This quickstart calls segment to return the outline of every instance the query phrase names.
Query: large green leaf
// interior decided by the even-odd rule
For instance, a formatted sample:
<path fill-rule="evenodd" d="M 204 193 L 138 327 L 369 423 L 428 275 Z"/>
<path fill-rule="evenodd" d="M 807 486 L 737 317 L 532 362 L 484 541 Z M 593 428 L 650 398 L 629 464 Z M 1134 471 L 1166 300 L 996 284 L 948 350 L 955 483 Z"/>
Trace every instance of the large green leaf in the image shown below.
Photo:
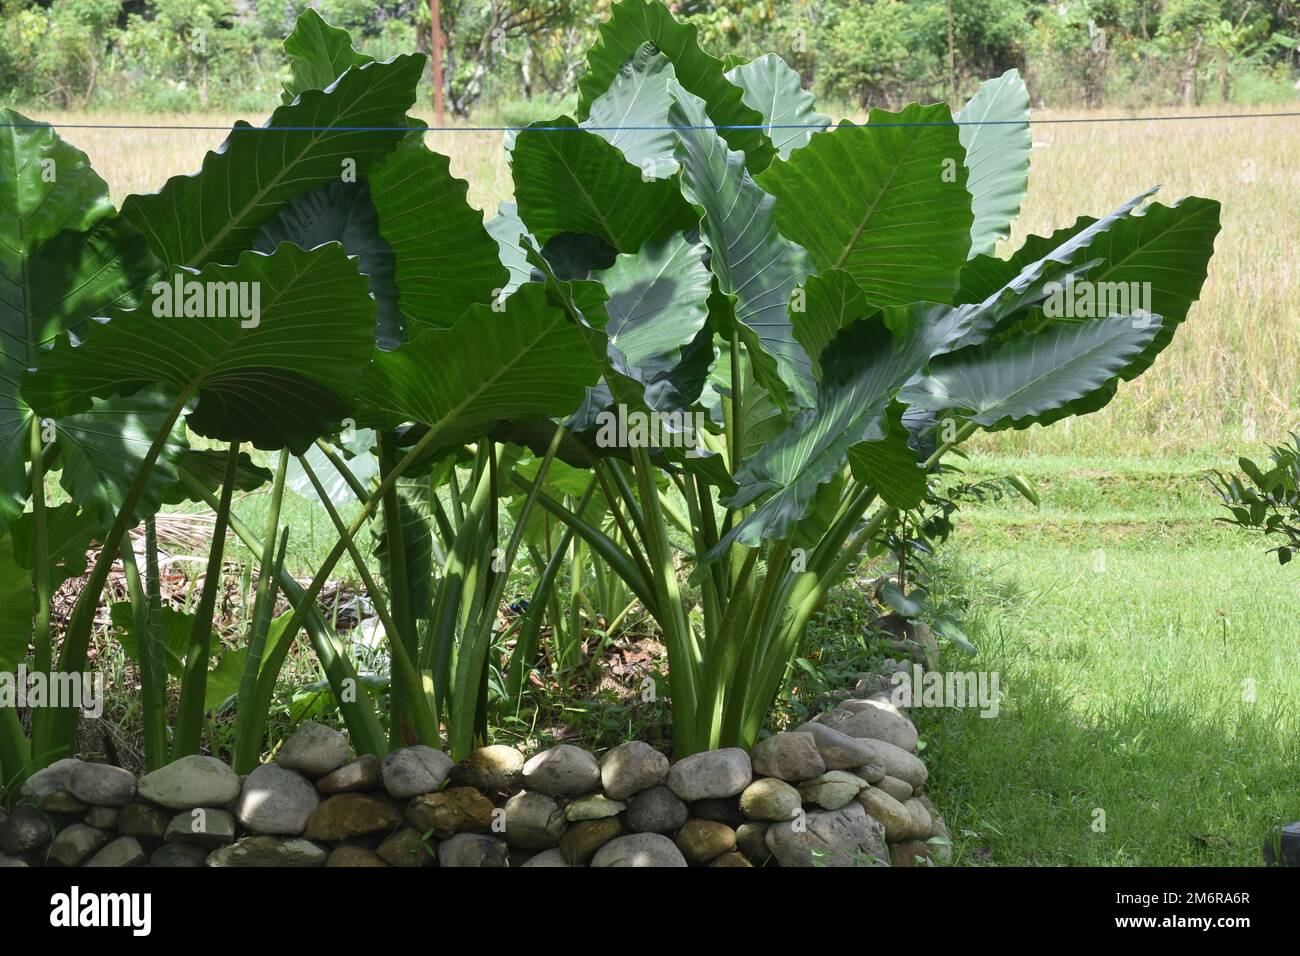
<path fill-rule="evenodd" d="M 533 124 L 517 134 L 511 165 L 519 214 L 539 244 L 565 232 L 598 236 L 619 252 L 636 252 L 646 240 L 693 226 L 693 217 L 673 181 L 648 179 L 616 147 L 597 134 L 582 129 L 566 116 Z"/>
<path fill-rule="evenodd" d="M 198 404 L 186 419 L 189 427 L 200 434 L 225 441 L 252 442 L 257 448 L 302 450 L 319 434 L 334 431 L 351 408 L 374 342 L 374 303 L 366 291 L 366 280 L 336 243 L 308 251 L 286 243 L 270 255 L 246 251 L 233 266 L 214 265 L 181 276 L 207 290 L 238 288 L 260 291 L 260 317 L 254 326 L 239 317 L 164 317 L 153 314 L 166 302 L 157 286 L 153 306 L 113 314 L 110 321 L 89 323 L 79 344 L 61 339 L 24 386 L 24 397 L 41 413 L 58 417 L 88 409 L 92 399 L 156 384 L 183 396 L 197 394 Z"/>
<path fill-rule="evenodd" d="M 677 165 L 673 155 L 676 135 L 669 125 L 669 111 L 672 101 L 666 84 L 675 77 L 671 61 L 652 45 L 647 43 L 642 45 L 620 69 L 607 90 L 594 101 L 582 126 L 596 133 L 620 150 L 628 161 L 639 168 L 648 178 L 665 178 L 676 171 Z"/>
<path fill-rule="evenodd" d="M 256 251 L 270 255 L 282 242 L 291 242 L 304 249 L 311 249 L 328 242 L 339 242 L 349 256 L 356 257 L 359 271 L 368 278 L 369 291 L 376 303 L 376 338 L 381 348 L 392 348 L 405 339 L 405 323 L 399 309 L 394 250 L 380 233 L 379 217 L 371 200 L 369 185 L 365 181 L 341 182 L 327 184 L 297 197 L 261 228 L 253 245 Z"/>
<path fill-rule="evenodd" d="M 810 357 L 815 374 L 821 376 L 821 354 L 842 328 L 876 311 L 868 302 L 862 289 L 845 270 L 833 269 L 808 278 L 802 289 L 804 300 L 794 327 L 795 336 Z"/>
<path fill-rule="evenodd" d="M 807 144 L 813 135 L 830 124 L 831 118 L 814 110 L 815 97 L 802 88 L 799 74 L 774 53 L 768 53 L 725 73 L 727 79 L 742 89 L 744 103 L 762 114 L 768 136 L 780 159 L 787 159 L 793 151 Z"/>
<path fill-rule="evenodd" d="M 284 41 L 284 49 L 290 60 L 291 76 L 284 84 L 283 101 L 287 103 L 306 90 L 324 90 L 349 68 L 371 62 L 373 58 L 353 49 L 348 31 L 331 26 L 313 8 L 309 7 L 298 16 L 294 29 Z"/>
<path fill-rule="evenodd" d="M 709 128 L 703 101 L 672 81 L 668 86 L 675 100 L 669 114 L 678 134 L 676 157 L 682 168 L 682 192 L 700 214 L 700 237 L 710 250 L 710 265 L 722 293 L 734 303 L 734 319 L 739 325 L 758 380 L 783 404 L 787 389 L 793 392 L 798 404 L 809 404 L 815 388 L 810 359 L 794 336 L 788 308 L 793 291 L 813 270 L 806 251 L 777 232 L 773 197 L 761 190 L 745 169 L 745 155 L 729 148 L 723 138 Z"/>
<path fill-rule="evenodd" d="M 13 538 L 7 533 L 0 533 L 0 672 L 13 672 L 26 657 L 32 633 L 34 608 L 32 575 L 30 569 L 22 567 L 15 558 Z"/>
<path fill-rule="evenodd" d="M 1029 94 L 1017 70 L 1012 69 L 998 78 L 985 81 L 955 118 L 960 125 L 960 139 L 965 151 L 965 163 L 969 171 L 967 187 L 972 197 L 973 221 L 969 256 L 993 253 L 997 239 L 1008 237 L 1027 189 L 1032 141 L 1029 125 Z"/>
<path fill-rule="evenodd" d="M 485 222 L 484 228 L 497 244 L 499 261 L 508 271 L 509 279 L 500 293 L 501 297 L 506 297 L 532 277 L 532 267 L 529 263 L 527 250 L 524 245 L 527 230 L 518 215 L 516 204 L 502 201 L 498 207 L 498 214 Z"/>
<path fill-rule="evenodd" d="M 1044 329 L 972 347 L 935 359 L 924 377 L 905 388 L 899 397 L 910 404 L 933 411 L 949 411 L 991 430 L 1051 423 L 1059 419 L 1100 409 L 1113 397 L 1118 379 L 1126 366 L 1152 342 L 1162 326 L 1159 317 L 1114 316 L 1083 322 L 1056 322 Z"/>
<path fill-rule="evenodd" d="M 724 62 L 703 51 L 699 45 L 695 25 L 679 23 L 664 5 L 656 0 L 620 0 L 611 7 L 610 18 L 600 25 L 598 41 L 588 50 L 586 72 L 579 81 L 579 118 L 586 118 L 596 98 L 608 90 L 623 66 L 647 42 L 652 44 L 672 62 L 678 82 L 688 90 L 705 101 L 710 124 L 726 128 L 721 131 L 729 147 L 747 154 L 749 166 L 756 170 L 766 168 L 773 154 L 773 148 L 761 130 L 764 121 L 761 114 L 744 103 L 741 90 L 726 79 Z"/>
<path fill-rule="evenodd" d="M 0 110 L 0 211 L 0 344 L 0 519 L 13 519 L 22 509 L 27 487 L 25 471 L 31 412 L 18 393 L 22 371 L 39 363 L 42 349 L 60 333 L 114 305 L 129 307 L 158 265 L 148 251 L 143 236 L 128 223 L 114 216 L 106 184 L 91 168 L 85 154 L 60 139 L 50 126 L 35 123 L 14 110 Z"/>
<path fill-rule="evenodd" d="M 57 424 L 57 440 L 62 462 L 60 483 L 74 501 L 91 510 L 105 526 L 111 525 L 137 475 L 138 467 L 169 416 L 175 397 L 165 387 L 146 387 L 127 397 L 92 398 L 89 410 L 63 417 Z M 179 481 L 178 463 L 188 448 L 183 420 L 177 418 L 140 495 L 134 514 L 138 521 L 158 512 L 170 488 Z"/>
<path fill-rule="evenodd" d="M 128 196 L 121 213 L 144 233 L 154 254 L 169 264 L 198 268 L 212 262 L 231 262 L 252 245 L 261 226 L 298 195 L 310 189 L 344 179 L 350 172 L 362 176 L 394 149 L 403 133 L 390 130 L 407 127 L 405 112 L 413 104 L 424 61 L 423 55 L 402 55 L 382 63 L 374 62 L 349 70 L 326 91 L 306 90 L 291 103 L 278 107 L 263 128 L 238 123 L 219 150 L 206 154 L 199 173 L 172 177 L 158 193 Z"/>
<path fill-rule="evenodd" d="M 47 568 L 51 590 L 56 591 L 66 580 L 83 575 L 86 571 L 87 553 L 93 542 L 103 534 L 104 527 L 92 512 L 68 501 L 45 511 L 45 528 L 48 563 Z M 30 510 L 9 526 L 13 542 L 14 556 L 20 567 L 28 571 L 34 570 L 34 542 L 35 518 Z"/>
<path fill-rule="evenodd" d="M 366 379 L 366 398 L 372 414 L 390 425 L 412 420 L 439 429 L 438 448 L 477 439 L 499 421 L 563 415 L 577 407 L 587 387 L 594 385 L 602 370 L 581 329 L 569 320 L 566 311 L 549 303 L 544 285 L 528 282 L 506 300 L 502 311 L 476 304 L 450 330 L 428 329 L 393 352 L 376 353 Z"/>
<path fill-rule="evenodd" d="M 882 306 L 922 301 L 952 303 L 969 248 L 972 217 L 963 149 L 947 105 L 911 106 L 896 114 L 873 108 L 865 127 L 845 123 L 815 138 L 757 177 L 760 186 L 776 197 L 776 221 L 783 235 L 807 248 L 818 271 L 843 268 L 857 281 L 872 302 Z"/>
<path fill-rule="evenodd" d="M 405 140 L 370 178 L 371 199 L 380 216 L 380 232 L 395 253 L 401 312 L 408 319 L 408 335 L 415 335 L 422 327 L 446 328 L 454 324 L 471 304 L 487 303 L 507 285 L 510 276 L 500 262 L 497 243 L 484 227 L 483 213 L 467 203 L 467 183 L 451 175 L 448 158 L 427 149 L 416 136 Z"/>
<path fill-rule="evenodd" d="M 909 434 L 902 421 L 903 404 L 896 401 L 889 407 L 887 435 L 881 440 L 863 442 L 848 449 L 848 459 L 854 478 L 875 488 L 883 501 L 895 508 L 908 509 L 916 507 L 924 496 L 927 489 L 926 473 L 918 462 L 916 454 L 908 444 Z"/>
<path fill-rule="evenodd" d="M 215 496 L 218 492 L 224 479 L 229 450 L 190 449 L 179 457 L 177 464 L 179 471 L 192 478 Z M 272 480 L 273 476 L 269 469 L 254 464 L 248 453 L 240 452 L 237 460 L 233 485 L 236 492 L 254 491 Z M 163 504 L 180 504 L 186 502 L 200 502 L 205 500 L 196 493 L 186 481 L 182 480 L 167 489 L 163 498 Z"/>

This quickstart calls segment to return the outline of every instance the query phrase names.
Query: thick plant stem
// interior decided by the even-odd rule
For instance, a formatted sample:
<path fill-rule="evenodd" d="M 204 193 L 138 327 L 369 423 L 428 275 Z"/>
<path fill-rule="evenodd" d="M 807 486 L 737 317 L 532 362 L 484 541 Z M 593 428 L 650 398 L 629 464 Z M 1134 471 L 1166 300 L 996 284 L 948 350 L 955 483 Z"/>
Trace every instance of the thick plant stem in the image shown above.
<path fill-rule="evenodd" d="M 138 645 L 138 669 L 141 686 L 142 730 L 146 767 L 151 770 L 161 767 L 167 760 L 165 670 L 159 675 L 159 667 L 163 666 L 161 604 L 155 598 L 159 591 L 156 550 L 156 521 L 151 517 L 146 519 L 146 575 L 143 583 L 128 535 L 123 541 L 121 553 Z"/>
<path fill-rule="evenodd" d="M 135 478 L 125 494 L 123 502 L 75 604 L 66 628 L 59 658 L 59 670 L 66 674 L 82 672 L 85 667 L 90 637 L 100 596 L 106 583 L 121 540 L 133 523 L 134 512 L 156 461 L 182 411 L 192 395 L 191 389 L 178 396 L 137 469 Z M 71 753 L 79 711 L 74 708 L 44 708 L 33 716 L 32 752 L 42 767 Z"/>
<path fill-rule="evenodd" d="M 411 655 L 398 635 L 397 626 L 365 561 L 337 510 L 325 494 L 325 490 L 308 462 L 300 457 L 299 462 L 325 508 L 337 531 L 346 541 L 349 554 L 368 593 L 387 635 L 411 711 L 418 743 L 438 748 L 442 742 L 432 708 L 432 681 L 423 686 Z"/>
<path fill-rule="evenodd" d="M 397 489 L 395 483 L 382 498 L 382 517 L 387 545 L 387 581 L 391 619 L 384 622 L 391 646 L 401 645 L 401 655 L 409 661 L 418 657 L 418 644 L 406 557 L 405 535 Z M 390 746 L 396 748 L 411 742 L 412 724 L 416 717 L 414 710 L 420 705 L 408 698 L 407 681 L 394 681 L 391 686 L 392 719 L 389 730 Z M 381 476 L 391 470 L 396 460 L 396 447 L 391 434 L 380 434 L 379 439 L 379 455 Z M 358 560 L 354 552 L 353 558 L 360 572 L 364 569 L 364 562 Z M 377 598 L 379 593 L 367 582 L 372 598 Z M 345 529 L 339 527 L 339 533 L 343 534 Z"/>
<path fill-rule="evenodd" d="M 283 556 L 287 543 L 287 528 L 280 538 L 279 554 L 277 558 L 277 540 L 289 454 L 288 449 L 282 449 L 279 454 L 271 492 L 271 500 L 264 528 L 252 622 L 247 648 L 247 652 L 236 700 L 236 742 L 250 734 L 255 723 L 251 716 L 251 709 L 271 621 L 278 588 L 278 575 L 283 569 Z"/>
<path fill-rule="evenodd" d="M 30 433 L 30 444 L 33 528 L 33 569 L 32 573 L 35 605 L 33 640 L 35 651 L 34 661 L 36 672 L 49 675 L 52 663 L 51 618 L 51 597 L 47 515 L 44 486 L 44 454 L 40 419 L 33 418 Z"/>
<path fill-rule="evenodd" d="M 215 520 L 203 587 L 185 660 L 178 716 L 173 737 L 172 760 L 198 753 L 200 747 L 214 611 L 224 566 L 224 548 L 238 464 L 239 442 L 232 442 L 228 450 L 220 500 Z"/>
<path fill-rule="evenodd" d="M 16 709 L 0 706 L 0 799 L 5 796 L 24 781 L 32 772 L 31 750 Z"/>

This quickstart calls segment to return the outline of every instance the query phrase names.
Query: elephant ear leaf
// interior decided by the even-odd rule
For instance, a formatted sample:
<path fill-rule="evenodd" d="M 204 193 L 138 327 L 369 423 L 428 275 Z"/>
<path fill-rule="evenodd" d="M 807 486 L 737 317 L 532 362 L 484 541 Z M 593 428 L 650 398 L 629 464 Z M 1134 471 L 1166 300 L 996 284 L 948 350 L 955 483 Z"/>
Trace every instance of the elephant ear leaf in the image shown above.
<path fill-rule="evenodd" d="M 306 90 L 324 90 L 349 68 L 371 62 L 373 58 L 354 49 L 348 31 L 329 25 L 313 8 L 309 7 L 298 16 L 294 29 L 284 41 L 284 49 L 290 60 L 291 76 L 284 84 L 283 102 L 288 103 Z"/>
<path fill-rule="evenodd" d="M 875 305 L 900 305 L 918 301 L 952 303 L 957 292 L 961 269 L 967 258 L 973 219 L 963 148 L 947 105 L 911 106 L 896 114 L 873 108 L 866 127 L 844 123 L 812 140 L 758 176 L 759 186 L 776 197 L 776 222 L 782 234 L 807 249 L 817 270 L 842 269 L 849 273 Z"/>
<path fill-rule="evenodd" d="M 795 150 L 807 144 L 814 134 L 830 125 L 830 117 L 814 110 L 815 97 L 802 88 L 799 75 L 778 55 L 770 53 L 730 69 L 726 74 L 727 79 L 742 89 L 744 103 L 762 114 L 766 133 L 779 157 L 784 160 Z"/>
<path fill-rule="evenodd" d="M 954 118 L 959 124 L 960 140 L 965 150 L 965 164 L 969 171 L 967 187 L 972 197 L 973 221 L 969 257 L 993 253 L 997 240 L 1008 237 L 1027 189 L 1032 141 L 1029 125 L 1030 100 L 1027 89 L 1018 72 L 1013 69 L 996 78 L 984 82 L 977 92 Z"/>
<path fill-rule="evenodd" d="M 195 480 L 215 497 L 224 479 L 229 450 L 189 449 L 178 458 L 177 465 L 179 471 Z M 232 486 L 237 493 L 254 491 L 271 481 L 273 476 L 269 469 L 256 465 L 246 453 L 240 452 L 237 461 Z M 164 504 L 178 504 L 205 501 L 184 481 L 180 481 L 166 489 L 163 499 Z"/>
<path fill-rule="evenodd" d="M 672 62 L 649 43 L 642 45 L 621 68 L 606 91 L 593 102 L 587 117 L 580 125 L 599 135 L 621 151 L 628 162 L 638 167 L 647 178 L 665 178 L 675 172 L 677 167 L 673 157 L 675 134 L 669 124 L 668 113 L 672 103 L 667 83 L 675 77 Z"/>
<path fill-rule="evenodd" d="M 944 355 L 932 361 L 927 374 L 910 384 L 899 394 L 901 399 L 924 410 L 952 412 L 991 431 L 1049 424 L 1066 417 L 1097 411 L 1111 400 L 1124 369 L 1158 336 L 1162 323 L 1160 317 L 1118 315 L 1084 322 L 1056 322 L 1037 332 L 1027 332 Z"/>
<path fill-rule="evenodd" d="M 0 533 L 0 672 L 13 672 L 27 656 L 33 625 L 34 604 L 32 571 L 20 564 L 15 558 L 13 537 L 7 533 Z"/>
<path fill-rule="evenodd" d="M 84 153 L 60 139 L 50 126 L 31 121 L 16 111 L 3 109 L 0 118 L 6 127 L 0 137 L 0 207 L 8 213 L 0 219 L 0 282 L 8 291 L 0 294 L 0 520 L 12 520 L 22 511 L 27 492 L 25 463 L 32 412 L 19 394 L 21 374 L 41 361 L 43 349 L 61 333 L 113 306 L 130 307 L 138 302 L 138 293 L 158 267 L 137 229 L 114 214 L 105 182 L 93 171 Z"/>
<path fill-rule="evenodd" d="M 910 434 L 902 420 L 904 405 L 896 401 L 890 405 L 885 433 L 881 440 L 862 442 L 849 449 L 848 458 L 853 477 L 876 489 L 882 500 L 892 507 L 906 510 L 917 507 L 925 495 L 927 488 L 926 472 L 918 462 L 916 453 L 909 445 Z"/>
<path fill-rule="evenodd" d="M 596 98 L 607 91 L 625 64 L 647 43 L 651 44 L 669 60 L 681 85 L 705 102 L 711 125 L 718 126 L 729 148 L 742 152 L 753 169 L 764 169 L 775 151 L 762 130 L 764 121 L 761 113 L 746 105 L 739 87 L 728 81 L 725 75 L 726 65 L 700 48 L 696 25 L 678 22 L 666 6 L 658 0 L 619 0 L 611 6 L 609 19 L 600 24 L 598 41 L 588 50 L 586 71 L 579 81 L 579 118 L 586 118 Z"/>
<path fill-rule="evenodd" d="M 402 133 L 387 130 L 407 127 L 406 110 L 413 104 L 424 61 L 422 55 L 404 55 L 350 69 L 325 90 L 305 90 L 290 103 L 278 107 L 262 128 L 238 123 L 219 150 L 207 153 L 198 174 L 174 176 L 155 194 L 128 196 L 121 213 L 144 233 L 154 254 L 171 266 L 198 268 L 213 262 L 232 262 L 255 242 L 258 230 L 299 194 L 353 174 L 361 176 L 393 151 Z"/>
<path fill-rule="evenodd" d="M 374 306 L 365 281 L 337 243 L 307 251 L 286 243 L 270 255 L 246 251 L 233 266 L 214 265 L 154 284 L 152 307 L 113 313 L 109 319 L 88 324 L 79 342 L 61 339 L 24 383 L 24 395 L 38 412 L 56 417 L 86 411 L 95 397 L 128 393 L 156 384 L 170 390 L 178 405 L 199 398 L 186 423 L 199 434 L 224 441 L 250 442 L 258 448 L 303 450 L 320 434 L 332 432 L 351 410 L 374 344 Z"/>

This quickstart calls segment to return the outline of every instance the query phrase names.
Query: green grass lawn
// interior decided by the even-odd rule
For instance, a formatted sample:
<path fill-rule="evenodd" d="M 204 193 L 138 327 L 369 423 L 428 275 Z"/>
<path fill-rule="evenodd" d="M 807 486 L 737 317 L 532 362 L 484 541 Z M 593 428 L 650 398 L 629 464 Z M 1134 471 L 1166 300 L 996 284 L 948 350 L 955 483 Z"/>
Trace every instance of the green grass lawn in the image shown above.
<path fill-rule="evenodd" d="M 922 712 L 935 801 L 946 812 L 961 863 L 1002 865 L 1251 865 L 1260 862 L 1260 839 L 1275 818 L 1300 819 L 1300 575 L 1264 553 L 1259 540 L 1214 522 L 1218 510 L 1201 472 L 1222 460 L 1139 461 L 1042 458 L 1035 460 L 984 455 L 969 462 L 972 475 L 1027 474 L 1040 490 L 1042 508 L 1017 500 L 966 508 L 942 561 L 945 587 L 969 602 L 966 629 L 981 651 L 976 659 L 950 651 L 944 669 L 999 671 L 1003 695 L 1000 716 L 986 720 L 973 711 Z M 1104 810 L 1104 833 L 1093 829 Z"/>

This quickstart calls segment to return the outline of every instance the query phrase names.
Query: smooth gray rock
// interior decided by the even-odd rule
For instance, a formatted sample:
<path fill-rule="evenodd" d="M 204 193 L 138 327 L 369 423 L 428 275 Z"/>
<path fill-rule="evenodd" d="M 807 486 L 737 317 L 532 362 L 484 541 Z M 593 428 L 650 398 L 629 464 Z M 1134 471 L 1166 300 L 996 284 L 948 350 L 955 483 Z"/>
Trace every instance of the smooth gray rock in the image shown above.
<path fill-rule="evenodd" d="M 164 868 L 194 868 L 206 866 L 208 852 L 200 847 L 186 844 L 168 843 L 154 852 L 149 860 L 151 867 Z"/>
<path fill-rule="evenodd" d="M 508 867 L 509 851 L 507 845 L 490 836 L 478 834 L 459 833 L 440 843 L 438 847 L 438 862 L 441 867 Z"/>
<path fill-rule="evenodd" d="M 629 741 L 615 747 L 606 753 L 600 764 L 601 783 L 607 796 L 615 800 L 625 800 L 640 792 L 663 783 L 669 771 L 669 762 L 666 756 L 642 741 Z"/>
<path fill-rule="evenodd" d="M 446 781 L 454 764 L 446 754 L 423 745 L 417 745 L 395 750 L 384 759 L 382 767 L 382 778 L 385 789 L 394 799 L 404 799 L 438 790 Z"/>
<path fill-rule="evenodd" d="M 739 748 L 726 748 L 718 750 L 701 752 L 684 758 L 671 766 L 667 778 L 667 786 L 680 798 L 688 802 L 712 798 L 724 798 L 738 795 L 753 781 L 752 768 L 748 753 Z"/>
<path fill-rule="evenodd" d="M 119 807 L 101 806 L 92 806 L 85 815 L 83 822 L 100 829 L 111 830 L 117 829 L 120 812 Z"/>
<path fill-rule="evenodd" d="M 127 868 L 143 866 L 150 860 L 135 837 L 124 836 L 110 842 L 93 855 L 83 866 L 94 868 Z"/>
<path fill-rule="evenodd" d="M 910 753 L 914 753 L 919 733 L 910 720 L 899 715 L 893 705 L 883 705 L 876 700 L 853 701 L 856 706 L 850 708 L 842 706 L 833 711 L 827 719 L 826 725 L 850 736 L 884 741 Z"/>
<path fill-rule="evenodd" d="M 913 820 L 907 808 L 881 789 L 869 786 L 856 797 L 857 801 L 869 814 L 883 825 L 886 841 L 892 843 L 912 839 Z"/>
<path fill-rule="evenodd" d="M 801 805 L 800 791 L 785 781 L 772 777 L 757 779 L 740 794 L 740 811 L 748 820 L 773 821 L 789 821 Z"/>
<path fill-rule="evenodd" d="M 167 841 L 194 845 L 210 850 L 233 843 L 237 833 L 235 817 L 227 811 L 215 808 L 196 808 L 176 814 L 169 823 L 164 835 Z"/>
<path fill-rule="evenodd" d="M 174 810 L 192 809 L 198 807 L 225 806 L 240 796 L 240 779 L 230 767 L 216 758 L 200 755 L 189 755 L 142 777 L 138 785 L 139 796 L 152 803 Z"/>
<path fill-rule="evenodd" d="M 634 833 L 648 832 L 661 834 L 674 832 L 684 824 L 690 815 L 685 803 L 665 786 L 656 786 L 635 794 L 629 803 L 626 818 L 628 829 Z"/>
<path fill-rule="evenodd" d="M 687 867 L 687 862 L 678 847 L 668 837 L 655 833 L 635 833 L 615 838 L 600 848 L 592 858 L 591 867 Z"/>
<path fill-rule="evenodd" d="M 504 826 L 504 839 L 509 846 L 527 849 L 544 849 L 558 845 L 566 827 L 565 814 L 557 802 L 545 794 L 526 790 L 513 795 L 505 804 Z"/>
<path fill-rule="evenodd" d="M 627 804 L 621 801 L 611 799 L 603 794 L 589 794 L 570 801 L 564 808 L 566 819 L 571 822 L 600 819 L 615 816 L 627 810 Z"/>
<path fill-rule="evenodd" d="M 565 859 L 562 851 L 558 848 L 552 848 L 541 852 L 531 858 L 523 864 L 523 868 L 534 867 L 569 867 L 570 865 Z"/>
<path fill-rule="evenodd" d="M 120 809 L 118 813 L 118 830 L 125 835 L 133 836 L 144 839 L 157 840 L 163 839 L 173 815 L 165 811 L 143 803 L 132 803 Z"/>
<path fill-rule="evenodd" d="M 826 766 L 813 734 L 805 732 L 781 732 L 759 741 L 753 750 L 752 765 L 755 774 L 792 782 L 814 778 L 825 772 Z"/>
<path fill-rule="evenodd" d="M 70 867 L 80 866 L 111 840 L 111 835 L 104 831 L 79 823 L 75 823 L 59 832 L 52 841 L 48 855 L 49 859 L 63 866 Z"/>
<path fill-rule="evenodd" d="M 736 849 L 750 860 L 756 863 L 764 862 L 772 856 L 765 842 L 766 832 L 770 824 L 766 822 L 747 822 L 736 829 Z"/>
<path fill-rule="evenodd" d="M 338 768 L 316 781 L 316 786 L 319 792 L 325 795 L 332 795 L 340 793 L 376 789 L 382 786 L 382 762 L 376 755 L 367 754 Z"/>
<path fill-rule="evenodd" d="M 9 868 L 28 868 L 29 864 L 24 860 L 19 857 L 10 855 L 5 853 L 0 853 L 0 869 Z"/>
<path fill-rule="evenodd" d="M 87 804 L 95 806 L 120 807 L 130 803 L 134 799 L 137 786 L 135 776 L 126 769 L 106 764 L 82 762 L 72 768 L 67 787 L 75 798 Z"/>
<path fill-rule="evenodd" d="M 578 747 L 567 744 L 562 744 L 537 754 L 524 763 L 521 780 L 526 789 L 561 799 L 571 798 L 598 791 L 601 785 L 601 774 L 598 763 L 592 754 Z"/>
<path fill-rule="evenodd" d="M 409 827 L 403 827 L 382 842 L 376 852 L 382 860 L 392 867 L 411 868 L 432 867 L 436 862 L 437 842 L 426 838 L 422 831 Z"/>
<path fill-rule="evenodd" d="M 83 811 L 87 808 L 85 803 L 77 799 L 70 791 L 70 780 L 72 771 L 82 762 L 77 758 L 64 758 L 34 773 L 25 781 L 20 789 L 20 794 L 33 802 L 38 809 L 52 813 L 74 813 Z"/>
<path fill-rule="evenodd" d="M 897 778 L 886 775 L 874 784 L 900 802 L 904 802 L 912 797 L 914 792 L 912 786 L 906 782 Z"/>
<path fill-rule="evenodd" d="M 873 826 L 879 828 L 859 803 L 853 803 L 841 810 L 807 812 L 803 820 L 770 824 L 765 835 L 765 844 L 782 867 L 852 867 L 874 865 L 876 851 L 883 849 L 883 835 L 877 841 Z"/>
<path fill-rule="evenodd" d="M 306 839 L 259 835 L 246 837 L 231 845 L 219 848 L 208 855 L 206 863 L 210 867 L 317 867 L 325 865 L 328 855 L 326 849 Z"/>
<path fill-rule="evenodd" d="M 251 832 L 258 834 L 294 836 L 302 834 L 312 813 L 321 801 L 314 787 L 301 775 L 274 764 L 261 764 L 245 780 L 236 810 L 236 815 L 240 823 Z"/>
<path fill-rule="evenodd" d="M 491 745 L 475 749 L 451 771 L 451 779 L 454 784 L 491 792 L 512 790 L 518 788 L 521 782 L 525 759 L 522 753 L 514 747 L 503 745 Z"/>
<path fill-rule="evenodd" d="M 281 766 L 302 774 L 310 779 L 317 779 L 338 769 L 348 762 L 351 755 L 351 749 L 346 737 L 339 731 L 315 722 L 305 722 L 283 745 L 276 760 Z"/>
<path fill-rule="evenodd" d="M 849 770 L 872 762 L 872 751 L 865 741 L 850 736 L 816 721 L 811 721 L 799 726 L 797 732 L 810 733 L 814 738 L 827 770 Z"/>
<path fill-rule="evenodd" d="M 0 851 L 14 855 L 21 855 L 33 852 L 43 847 L 50 842 L 52 834 L 49 823 L 43 814 L 35 807 L 29 804 L 23 804 L 18 806 L 4 823 L 0 825 Z"/>
<path fill-rule="evenodd" d="M 819 777 L 805 782 L 799 786 L 799 793 L 804 803 L 815 805 L 827 810 L 837 810 L 846 806 L 854 800 L 862 790 L 869 786 L 864 780 L 854 774 L 844 771 L 829 771 Z"/>

